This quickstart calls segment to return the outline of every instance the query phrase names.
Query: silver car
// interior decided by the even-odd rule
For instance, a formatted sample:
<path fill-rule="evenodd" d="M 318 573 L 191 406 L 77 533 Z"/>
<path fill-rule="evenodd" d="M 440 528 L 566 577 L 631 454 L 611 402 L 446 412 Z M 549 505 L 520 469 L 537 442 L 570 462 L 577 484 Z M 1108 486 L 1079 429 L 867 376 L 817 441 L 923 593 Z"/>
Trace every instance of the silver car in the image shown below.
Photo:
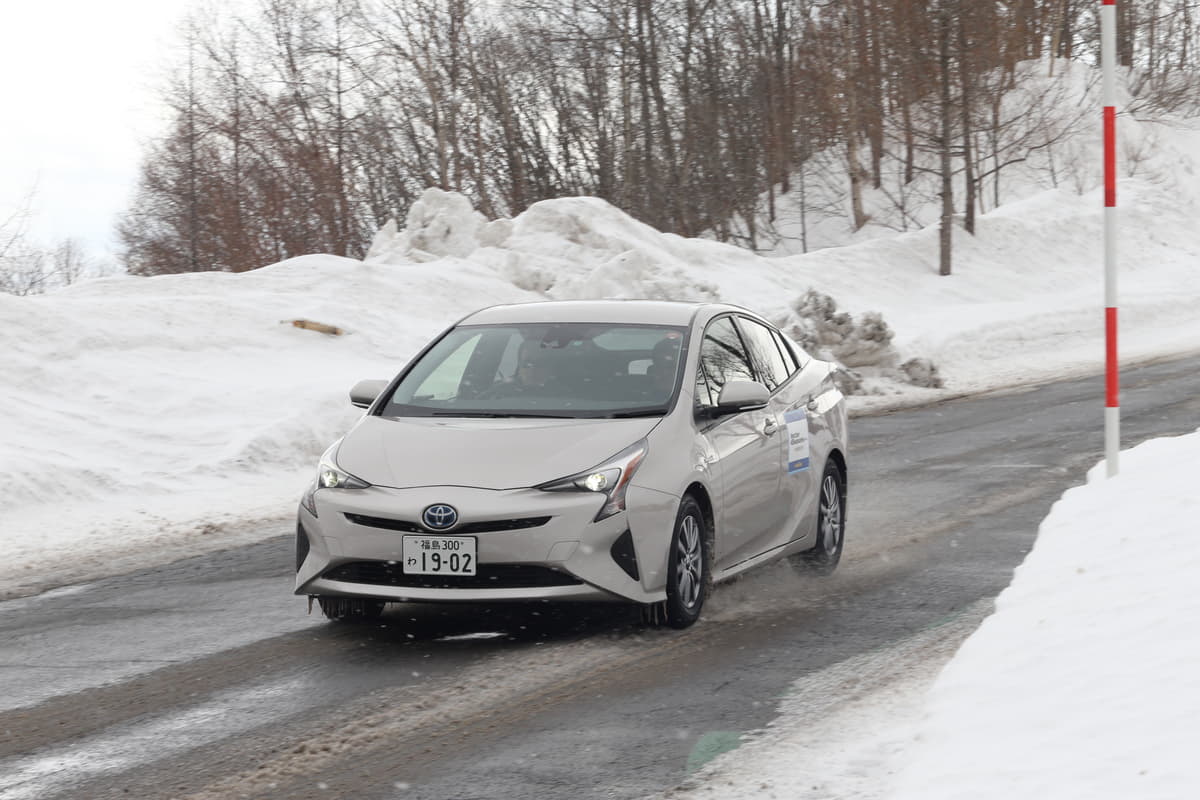
<path fill-rule="evenodd" d="M 647 621 L 683 628 L 697 621 L 711 585 L 783 557 L 818 575 L 834 571 L 843 550 L 847 486 L 847 421 L 844 398 L 834 384 L 835 365 L 810 357 L 761 316 L 731 305 L 638 301 L 565 301 L 496 306 L 473 313 L 437 337 L 391 381 L 362 381 L 350 391 L 352 403 L 368 410 L 352 429 L 323 454 L 314 483 L 301 500 L 298 519 L 296 593 L 315 598 L 330 619 L 372 618 L 389 602 L 616 601 L 642 605 Z"/>

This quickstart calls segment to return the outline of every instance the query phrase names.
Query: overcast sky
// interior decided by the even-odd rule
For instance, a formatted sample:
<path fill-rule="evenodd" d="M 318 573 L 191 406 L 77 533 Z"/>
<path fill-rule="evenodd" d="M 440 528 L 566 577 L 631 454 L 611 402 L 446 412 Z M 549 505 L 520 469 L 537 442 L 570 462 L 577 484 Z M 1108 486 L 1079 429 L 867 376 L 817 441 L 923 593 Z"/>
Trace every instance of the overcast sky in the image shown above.
<path fill-rule="evenodd" d="M 189 0 L 8 0 L 0 15 L 0 213 L 10 210 L 33 189 L 34 236 L 46 244 L 65 237 L 77 237 L 95 256 L 112 257 L 114 216 L 127 206 L 137 173 L 142 142 L 163 124 L 155 90 L 178 55 L 176 30 L 193 3 Z"/>

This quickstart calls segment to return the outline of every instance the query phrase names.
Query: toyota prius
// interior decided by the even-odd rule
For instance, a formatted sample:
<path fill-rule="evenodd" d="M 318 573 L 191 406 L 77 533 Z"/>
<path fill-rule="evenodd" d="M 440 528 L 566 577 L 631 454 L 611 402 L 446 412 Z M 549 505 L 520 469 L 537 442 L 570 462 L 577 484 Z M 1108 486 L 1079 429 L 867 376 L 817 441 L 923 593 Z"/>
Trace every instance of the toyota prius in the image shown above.
<path fill-rule="evenodd" d="M 435 338 L 393 380 L 362 380 L 350 390 L 351 402 L 367 411 L 348 433 L 325 452 L 298 512 L 295 592 L 316 600 L 325 615 L 334 620 L 373 618 L 390 602 L 613 601 L 640 605 L 648 622 L 682 628 L 696 622 L 712 585 L 783 557 L 815 575 L 832 573 L 842 555 L 847 499 L 847 420 L 844 398 L 833 381 L 836 366 L 808 355 L 761 316 L 733 305 L 644 301 L 556 301 L 491 307 L 471 314 Z"/>

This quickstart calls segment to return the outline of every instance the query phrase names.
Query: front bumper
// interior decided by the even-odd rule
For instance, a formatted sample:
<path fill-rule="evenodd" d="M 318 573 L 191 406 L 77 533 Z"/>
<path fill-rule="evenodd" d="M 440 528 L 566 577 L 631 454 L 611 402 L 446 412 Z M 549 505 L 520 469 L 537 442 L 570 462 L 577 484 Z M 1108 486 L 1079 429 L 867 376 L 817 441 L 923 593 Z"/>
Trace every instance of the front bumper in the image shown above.
<path fill-rule="evenodd" d="M 535 489 L 493 490 L 447 486 L 406 489 L 318 490 L 313 496 L 319 517 L 300 506 L 295 594 L 368 597 L 394 601 L 436 602 L 569 601 L 630 601 L 648 604 L 665 599 L 666 558 L 679 498 L 633 485 L 627 492 L 628 510 L 598 522 L 592 521 L 604 501 L 601 495 L 584 492 L 547 492 Z M 402 538 L 405 534 L 474 536 L 477 543 L 478 580 L 429 580 L 430 576 L 404 576 L 402 569 Z M 397 530 L 420 519 L 423 509 L 434 503 L 447 503 L 458 509 L 460 522 L 457 528 L 442 532 Z M 547 518 L 543 524 L 509 530 L 461 531 L 467 525 L 483 526 L 533 518 Z"/>

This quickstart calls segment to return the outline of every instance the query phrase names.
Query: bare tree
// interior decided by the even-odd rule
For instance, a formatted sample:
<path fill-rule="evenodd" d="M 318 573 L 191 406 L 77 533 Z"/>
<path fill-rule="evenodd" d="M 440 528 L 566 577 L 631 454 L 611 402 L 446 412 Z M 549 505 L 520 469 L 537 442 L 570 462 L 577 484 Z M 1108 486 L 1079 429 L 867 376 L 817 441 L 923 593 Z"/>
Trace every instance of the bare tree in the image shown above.
<path fill-rule="evenodd" d="M 0 292 L 21 296 L 43 293 L 46 289 L 52 276 L 47 266 L 44 252 L 31 244 L 29 237 L 29 226 L 32 216 L 32 205 L 34 193 L 31 189 L 19 203 L 0 220 Z"/>
<path fill-rule="evenodd" d="M 78 240 L 71 238 L 67 238 L 60 241 L 50 254 L 50 258 L 54 280 L 58 285 L 65 286 L 77 283 L 93 270 L 92 262 L 86 255 Z"/>
<path fill-rule="evenodd" d="M 1095 60 L 1098 37 L 1095 4 L 1082 0 L 446 0 L 265 0 L 256 8 L 226 18 L 198 17 L 186 34 L 187 54 L 167 91 L 174 123 L 146 152 L 137 198 L 119 226 L 125 261 L 132 273 L 246 269 L 308 251 L 360 255 L 374 227 L 406 210 L 428 185 L 465 193 L 488 215 L 514 215 L 540 199 L 593 194 L 664 230 L 759 246 L 777 242 L 782 195 L 800 204 L 802 248 L 808 249 L 808 224 L 838 206 L 852 229 L 876 224 L 901 229 L 943 220 L 942 270 L 948 271 L 956 201 L 967 231 L 978 213 L 1001 202 L 1010 170 L 1054 165 L 1051 155 L 1070 127 L 1039 100 L 1022 109 L 1016 98 L 1051 97 L 1019 65 L 1048 53 L 1055 59 Z M 1122 49 L 1138 114 L 1200 102 L 1200 81 L 1195 81 L 1194 0 L 1122 0 Z"/>
<path fill-rule="evenodd" d="M 32 216 L 33 190 L 14 208 L 0 220 L 0 292 L 22 296 L 37 294 L 76 283 L 92 272 L 98 271 L 76 238 L 65 238 L 52 248 L 41 247 L 31 240 L 29 227 Z"/>

